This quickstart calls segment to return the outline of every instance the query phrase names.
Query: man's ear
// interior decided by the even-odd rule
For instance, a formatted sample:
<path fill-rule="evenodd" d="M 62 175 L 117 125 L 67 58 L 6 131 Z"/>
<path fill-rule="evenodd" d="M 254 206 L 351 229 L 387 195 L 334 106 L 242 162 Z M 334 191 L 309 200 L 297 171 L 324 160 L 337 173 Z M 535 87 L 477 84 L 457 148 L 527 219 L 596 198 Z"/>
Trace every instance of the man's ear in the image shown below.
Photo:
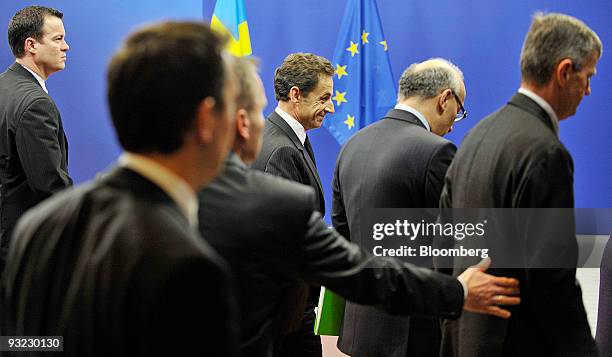
<path fill-rule="evenodd" d="M 450 89 L 446 89 L 439 95 L 438 100 L 438 108 L 440 112 L 440 113 L 444 112 L 448 104 L 450 97 L 452 93 Z"/>
<path fill-rule="evenodd" d="M 242 109 L 237 110 L 236 115 L 236 123 L 237 133 L 239 137 L 245 141 L 248 141 L 250 137 L 250 120 L 247 110 L 240 108 Z"/>
<path fill-rule="evenodd" d="M 294 86 L 290 88 L 289 93 L 289 100 L 293 103 L 298 103 L 301 98 L 301 92 L 299 88 L 295 86 Z"/>
<path fill-rule="evenodd" d="M 28 37 L 24 42 L 24 47 L 25 51 L 31 54 L 35 54 L 36 52 L 36 40 L 30 37 Z"/>
<path fill-rule="evenodd" d="M 214 129 L 216 122 L 215 117 L 213 112 L 215 109 L 215 99 L 211 97 L 207 97 L 200 102 L 197 108 L 195 115 L 195 133 L 198 141 L 204 144 L 208 144 L 212 142 L 214 134 Z"/>
<path fill-rule="evenodd" d="M 565 58 L 560 61 L 555 68 L 554 75 L 557 82 L 561 87 L 565 86 L 570 79 L 571 71 L 573 71 L 573 63 L 571 59 Z"/>

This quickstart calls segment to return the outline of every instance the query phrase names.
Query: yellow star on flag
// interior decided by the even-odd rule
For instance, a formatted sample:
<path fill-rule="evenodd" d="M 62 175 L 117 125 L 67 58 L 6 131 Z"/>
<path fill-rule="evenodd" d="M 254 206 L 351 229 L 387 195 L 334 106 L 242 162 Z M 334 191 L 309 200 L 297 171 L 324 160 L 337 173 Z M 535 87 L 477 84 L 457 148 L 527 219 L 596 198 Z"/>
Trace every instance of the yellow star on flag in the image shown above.
<path fill-rule="evenodd" d="M 364 30 L 363 29 L 361 37 L 362 43 L 363 44 L 369 43 L 368 39 L 369 33 Z"/>
<path fill-rule="evenodd" d="M 355 124 L 354 123 L 354 116 L 348 115 L 347 115 L 347 120 L 343 122 L 346 124 L 347 124 L 349 130 L 353 128 Z"/>
<path fill-rule="evenodd" d="M 334 97 L 332 99 L 336 101 L 337 102 L 337 106 L 340 106 L 342 102 L 346 103 L 347 101 L 345 98 L 346 92 L 341 92 L 337 90 L 334 92 L 336 93 Z"/>
<path fill-rule="evenodd" d="M 384 47 L 384 51 L 387 51 L 388 49 L 387 43 L 385 39 L 384 41 L 380 41 L 379 44 L 380 44 Z"/>
<path fill-rule="evenodd" d="M 343 76 L 348 76 L 348 74 L 346 71 L 346 69 L 347 65 L 342 66 L 338 64 L 336 66 L 335 74 L 337 74 L 339 80 Z"/>
<path fill-rule="evenodd" d="M 351 52 L 351 56 L 354 57 L 354 55 L 359 53 L 358 48 L 358 44 L 353 42 L 354 41 L 350 41 L 350 45 L 351 44 L 348 48 L 345 49 L 350 52 Z"/>

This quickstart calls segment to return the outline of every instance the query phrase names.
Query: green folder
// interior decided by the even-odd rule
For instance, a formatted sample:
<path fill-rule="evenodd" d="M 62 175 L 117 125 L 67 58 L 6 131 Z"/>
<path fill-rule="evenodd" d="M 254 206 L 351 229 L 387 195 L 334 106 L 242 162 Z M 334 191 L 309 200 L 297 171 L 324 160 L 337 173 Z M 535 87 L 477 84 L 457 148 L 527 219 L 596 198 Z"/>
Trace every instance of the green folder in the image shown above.
<path fill-rule="evenodd" d="M 320 293 L 314 330 L 315 335 L 320 335 L 339 336 L 341 326 L 343 321 L 345 304 L 345 299 L 323 286 Z"/>

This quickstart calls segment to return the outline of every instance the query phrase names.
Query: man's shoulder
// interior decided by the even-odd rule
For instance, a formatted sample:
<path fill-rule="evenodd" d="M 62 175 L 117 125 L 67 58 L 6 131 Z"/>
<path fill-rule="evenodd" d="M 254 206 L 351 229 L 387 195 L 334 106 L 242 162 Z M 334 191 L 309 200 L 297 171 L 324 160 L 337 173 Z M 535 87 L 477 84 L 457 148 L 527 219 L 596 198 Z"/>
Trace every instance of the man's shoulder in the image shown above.
<path fill-rule="evenodd" d="M 104 239 L 111 249 L 131 251 L 132 247 L 150 254 L 159 255 L 161 259 L 171 259 L 182 256 L 198 256 L 204 252 L 208 256 L 208 250 L 194 233 L 188 227 L 188 222 L 171 200 L 149 200 L 142 192 L 108 183 L 104 177 L 77 187 L 65 190 L 53 196 L 25 214 L 18 229 L 25 232 L 30 231 L 25 235 L 37 235 L 37 229 L 48 232 L 53 230 L 65 238 L 75 235 L 83 235 L 83 239 Z M 160 248 L 167 253 L 160 252 Z"/>
<path fill-rule="evenodd" d="M 20 73 L 9 68 L 0 75 L 0 90 L 4 96 L 5 94 L 20 97 L 25 93 L 29 93 L 31 97 L 36 98 L 36 96 L 50 98 L 47 94 L 36 80 L 28 73 Z"/>
<path fill-rule="evenodd" d="M 372 146 L 370 144 L 384 143 L 384 145 L 373 145 L 374 150 L 386 150 L 392 153 L 416 153 L 420 156 L 427 156 L 440 150 L 449 149 L 455 149 L 454 144 L 449 140 L 435 134 L 416 124 L 403 122 L 395 119 L 383 118 L 383 119 L 361 130 L 350 139 L 345 146 L 342 151 L 354 151 L 358 152 L 366 148 Z"/>
<path fill-rule="evenodd" d="M 548 126 L 545 122 L 549 118 L 541 118 L 533 113 L 518 106 L 509 103 L 503 106 L 480 121 L 469 133 L 466 138 L 466 143 L 481 138 L 486 138 L 487 141 L 495 142 L 499 145 L 503 145 L 509 149 L 516 147 L 522 151 L 529 152 L 528 148 L 537 151 L 546 151 L 552 149 L 560 149 L 566 151 L 564 146 L 552 128 Z"/>
<path fill-rule="evenodd" d="M 242 201 L 247 201 L 264 207 L 277 205 L 284 202 L 292 202 L 297 206 L 303 203 L 307 203 L 314 198 L 314 189 L 310 186 L 301 184 L 284 178 L 251 168 L 228 165 L 225 172 L 211 183 L 208 187 L 202 190 L 203 196 L 200 198 L 206 198 L 206 195 L 211 193 L 227 195 L 229 197 L 235 196 Z"/>

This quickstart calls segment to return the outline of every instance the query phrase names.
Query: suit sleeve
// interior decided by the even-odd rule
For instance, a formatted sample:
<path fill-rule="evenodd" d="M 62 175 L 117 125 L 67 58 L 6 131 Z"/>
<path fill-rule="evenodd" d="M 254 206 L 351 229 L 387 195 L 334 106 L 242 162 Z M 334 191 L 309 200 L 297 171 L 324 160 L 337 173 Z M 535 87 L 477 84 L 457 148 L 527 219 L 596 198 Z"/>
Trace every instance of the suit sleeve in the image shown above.
<path fill-rule="evenodd" d="M 437 208 L 439 204 L 439 201 L 444 184 L 444 179 L 447 171 L 454 157 L 456 150 L 455 145 L 450 142 L 446 142 L 437 149 L 430 158 L 425 175 L 425 200 L 428 208 Z"/>
<path fill-rule="evenodd" d="M 282 177 L 295 182 L 306 184 L 306 182 L 303 176 L 307 169 L 303 160 L 301 152 L 293 147 L 280 147 L 273 152 L 265 166 L 264 172 L 274 175 Z"/>
<path fill-rule="evenodd" d="M 72 181 L 67 172 L 61 167 L 62 159 L 62 154 L 58 140 L 59 121 L 55 106 L 47 99 L 36 99 L 23 113 L 16 130 L 16 144 L 20 160 L 29 184 L 32 190 L 46 197 L 71 185 Z"/>
<path fill-rule="evenodd" d="M 334 173 L 332 184 L 332 192 L 333 196 L 332 205 L 332 223 L 335 229 L 343 236 L 350 241 L 350 232 L 343 199 L 341 190 L 340 185 L 340 177 L 339 179 L 340 171 L 340 161 L 338 160 Z"/>
<path fill-rule="evenodd" d="M 546 151 L 538 163 L 529 173 L 516 199 L 519 207 L 535 207 L 540 208 L 528 210 L 527 217 L 524 221 L 526 238 L 524 248 L 526 267 L 535 267 L 526 269 L 526 281 L 522 282 L 521 290 L 525 289 L 529 290 L 533 305 L 538 313 L 535 317 L 543 334 L 550 343 L 557 346 L 558 350 L 554 355 L 563 355 L 563 351 L 575 351 L 581 347 L 584 356 L 596 355 L 596 350 L 587 319 L 580 286 L 575 278 L 578 253 L 573 210 L 573 165 L 570 155 L 563 149 L 556 147 Z"/>
<path fill-rule="evenodd" d="M 374 257 L 358 246 L 349 242 L 335 231 L 327 226 L 318 212 L 314 212 L 308 221 L 306 235 L 299 249 L 300 253 L 296 268 L 301 271 L 305 280 L 314 284 L 324 285 L 347 299 L 357 303 L 377 306 L 389 312 L 403 315 L 456 318 L 461 315 L 463 303 L 463 288 L 457 279 L 393 259 Z"/>

